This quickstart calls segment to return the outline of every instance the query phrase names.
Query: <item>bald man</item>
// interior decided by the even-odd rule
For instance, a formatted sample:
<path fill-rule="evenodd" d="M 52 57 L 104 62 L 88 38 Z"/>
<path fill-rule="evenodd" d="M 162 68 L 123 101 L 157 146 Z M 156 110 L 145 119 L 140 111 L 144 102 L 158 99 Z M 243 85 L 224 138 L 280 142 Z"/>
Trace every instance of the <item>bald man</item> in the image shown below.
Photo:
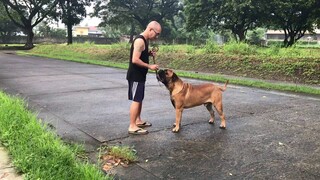
<path fill-rule="evenodd" d="M 160 24 L 155 21 L 151 21 L 147 26 L 145 30 L 139 35 L 135 38 L 131 46 L 129 66 L 126 79 L 128 80 L 128 99 L 132 101 L 130 108 L 130 124 L 128 130 L 128 134 L 134 134 L 138 135 L 142 134 L 146 134 L 149 132 L 143 128 L 152 126 L 151 122 L 143 121 L 141 118 L 142 102 L 144 98 L 145 87 L 146 75 L 149 69 L 152 70 L 158 70 L 159 66 L 156 64 L 149 64 L 149 56 L 155 56 L 156 53 L 148 50 L 148 41 L 157 39 L 160 34 L 162 29 Z"/>

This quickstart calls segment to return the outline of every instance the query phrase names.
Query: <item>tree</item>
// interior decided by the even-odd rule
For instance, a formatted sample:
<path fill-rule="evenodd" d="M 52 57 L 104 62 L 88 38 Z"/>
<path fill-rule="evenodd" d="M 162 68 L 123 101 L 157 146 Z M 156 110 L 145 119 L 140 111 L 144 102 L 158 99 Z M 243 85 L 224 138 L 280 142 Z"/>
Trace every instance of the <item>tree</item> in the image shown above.
<path fill-rule="evenodd" d="M 107 25 L 118 26 L 129 26 L 131 30 L 130 35 L 130 42 L 132 41 L 133 37 L 136 33 L 136 29 L 140 30 L 144 29 L 151 20 L 155 20 L 159 22 L 164 25 L 165 20 L 173 20 L 173 18 L 178 12 L 182 7 L 178 0 L 142 0 L 138 1 L 126 0 L 111 0 L 107 2 L 102 0 L 98 0 L 95 6 L 95 11 L 93 15 L 102 18 L 101 26 Z"/>
<path fill-rule="evenodd" d="M 62 20 L 62 24 L 63 22 L 67 27 L 68 44 L 72 44 L 72 27 L 77 24 L 79 24 L 84 17 L 86 17 L 86 11 L 85 7 L 90 5 L 91 0 L 58 0 L 58 6 L 56 11 L 52 12 L 50 16 L 56 19 L 58 18 Z"/>
<path fill-rule="evenodd" d="M 297 0 L 293 1 L 281 0 L 272 0 L 267 2 L 269 5 L 267 11 L 270 13 L 268 17 L 269 21 L 265 22 L 271 27 L 278 29 L 282 29 L 285 34 L 284 43 L 283 41 L 285 47 L 290 47 L 302 37 L 308 31 L 313 33 L 316 27 L 316 22 L 319 17 L 319 0 Z"/>
<path fill-rule="evenodd" d="M 8 16 L 6 12 L 5 8 L 2 3 L 1 5 L 0 3 L 0 36 L 2 40 L 2 43 L 7 43 L 7 42 L 11 36 L 12 36 L 18 31 L 18 27 L 14 24 Z M 16 18 L 16 15 L 13 16 Z"/>
<path fill-rule="evenodd" d="M 245 41 L 247 31 L 256 28 L 259 24 L 259 17 L 264 14 L 261 11 L 261 3 L 259 3 L 259 0 L 185 0 L 185 11 L 187 19 L 187 29 L 192 30 L 203 27 L 207 27 L 212 29 L 216 31 L 223 32 L 226 30 L 230 30 L 234 36 L 235 40 L 240 41 Z"/>
<path fill-rule="evenodd" d="M 17 26 L 23 30 L 27 35 L 27 41 L 25 45 L 26 48 L 32 48 L 33 46 L 33 39 L 34 37 L 33 28 L 43 20 L 52 10 L 55 6 L 56 6 L 57 2 L 56 0 L 52 1 L 53 0 L 18 0 L 20 1 L 14 0 L 2 0 L 2 2 L 9 17 L 14 23 Z M 18 19 L 15 18 L 14 15 L 16 12 L 18 16 Z"/>

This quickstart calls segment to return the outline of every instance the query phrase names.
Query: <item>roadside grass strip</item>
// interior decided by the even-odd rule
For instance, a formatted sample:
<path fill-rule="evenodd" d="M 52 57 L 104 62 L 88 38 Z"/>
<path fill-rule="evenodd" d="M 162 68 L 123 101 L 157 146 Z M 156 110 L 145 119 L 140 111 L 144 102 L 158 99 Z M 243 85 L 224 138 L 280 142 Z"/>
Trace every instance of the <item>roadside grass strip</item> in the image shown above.
<path fill-rule="evenodd" d="M 55 180 L 59 179 L 68 180 L 93 180 L 112 179 L 112 177 L 106 175 L 100 170 L 98 166 L 89 163 L 88 160 L 80 159 L 76 155 L 84 150 L 79 146 L 70 146 L 63 142 L 54 132 L 50 131 L 47 125 L 37 118 L 35 114 L 31 112 L 27 109 L 27 105 L 25 101 L 17 97 L 6 95 L 4 92 L 0 91 L 0 142 L 10 153 L 14 166 L 19 173 L 24 174 L 24 179 L 50 179 Z"/>
<path fill-rule="evenodd" d="M 195 79 L 211 81 L 220 82 L 225 83 L 229 79 L 229 83 L 242 86 L 253 87 L 270 90 L 275 90 L 282 91 L 299 93 L 303 93 L 313 95 L 320 95 L 320 88 L 314 88 L 309 86 L 297 85 L 293 85 L 284 83 L 282 84 L 269 82 L 261 80 L 250 80 L 246 79 L 236 78 L 225 77 L 221 75 L 217 75 L 213 74 L 211 75 L 198 73 L 181 71 L 176 71 L 177 74 L 181 77 L 191 78 Z"/>
<path fill-rule="evenodd" d="M 320 55 L 317 49 L 308 50 L 296 48 L 281 49 L 277 47 L 265 48 L 257 48 L 257 50 L 253 50 L 246 44 L 231 43 L 220 47 L 216 45 L 202 48 L 197 48 L 192 46 L 182 45 L 165 45 L 161 47 L 164 53 L 160 53 L 158 62 L 162 62 L 163 67 L 175 69 L 181 77 L 192 78 L 217 82 L 225 82 L 227 78 L 231 84 L 273 90 L 289 92 L 302 93 L 313 95 L 320 95 L 320 90 L 317 86 L 318 79 L 313 77 L 318 75 L 318 68 L 319 61 L 317 59 Z M 87 43 L 82 44 L 77 43 L 69 46 L 63 45 L 40 45 L 30 51 L 17 51 L 19 55 L 46 57 L 49 58 L 64 60 L 124 69 L 128 69 L 127 55 L 129 52 L 128 44 L 98 45 Z M 203 66 L 209 66 L 213 63 L 207 60 L 216 55 L 218 59 L 210 59 L 215 62 L 214 68 L 225 68 L 229 71 L 234 71 L 243 70 L 247 73 L 252 73 L 261 72 L 255 75 L 259 78 L 261 73 L 265 73 L 271 76 L 280 72 L 287 73 L 293 77 L 301 79 L 309 77 L 309 81 L 315 81 L 316 86 L 282 82 L 273 82 L 261 79 L 243 78 L 235 73 L 234 77 L 217 74 L 194 73 L 191 71 L 198 71 L 197 67 L 199 63 Z M 298 67 L 304 69 L 304 73 L 297 77 L 293 74 Z M 261 63 L 260 59 L 264 59 L 261 66 L 251 67 L 256 63 Z M 196 53 L 198 60 L 193 60 Z M 303 76 L 303 74 L 310 74 L 313 76 Z M 238 68 L 232 70 L 232 66 Z M 255 68 L 261 68 L 258 72 Z M 229 59 L 233 56 L 233 60 Z"/>

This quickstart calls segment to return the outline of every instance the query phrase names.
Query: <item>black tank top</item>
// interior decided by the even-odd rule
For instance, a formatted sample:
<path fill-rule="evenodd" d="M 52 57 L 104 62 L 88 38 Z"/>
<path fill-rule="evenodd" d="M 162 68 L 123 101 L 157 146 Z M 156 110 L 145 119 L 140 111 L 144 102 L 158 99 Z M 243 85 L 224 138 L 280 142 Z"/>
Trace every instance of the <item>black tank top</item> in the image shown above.
<path fill-rule="evenodd" d="M 146 75 L 148 71 L 148 68 L 145 68 L 132 63 L 132 59 L 134 46 L 134 41 L 139 38 L 142 38 L 144 41 L 145 45 L 145 49 L 141 54 L 140 59 L 144 62 L 148 64 L 149 64 L 149 58 L 148 43 L 144 37 L 145 36 L 139 35 L 134 39 L 134 40 L 132 44 L 131 45 L 130 56 L 129 67 L 127 73 L 126 79 L 131 81 L 140 82 L 145 82 L 146 80 Z"/>

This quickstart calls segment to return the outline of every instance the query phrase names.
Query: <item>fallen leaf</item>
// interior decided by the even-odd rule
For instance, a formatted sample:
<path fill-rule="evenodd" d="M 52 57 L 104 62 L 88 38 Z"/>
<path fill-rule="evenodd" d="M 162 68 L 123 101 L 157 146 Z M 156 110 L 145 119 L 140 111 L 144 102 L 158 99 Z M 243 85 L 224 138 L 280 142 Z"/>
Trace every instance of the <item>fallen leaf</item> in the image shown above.
<path fill-rule="evenodd" d="M 124 167 L 130 167 L 128 165 L 124 163 L 120 163 L 121 166 Z"/>
<path fill-rule="evenodd" d="M 103 166 L 103 170 L 106 171 L 108 171 L 114 167 L 106 164 Z"/>
<path fill-rule="evenodd" d="M 118 166 L 120 164 L 121 160 L 119 159 L 118 158 L 114 164 L 114 166 Z"/>
<path fill-rule="evenodd" d="M 111 164 L 115 164 L 116 162 L 116 161 L 112 159 L 108 159 L 106 162 Z"/>

